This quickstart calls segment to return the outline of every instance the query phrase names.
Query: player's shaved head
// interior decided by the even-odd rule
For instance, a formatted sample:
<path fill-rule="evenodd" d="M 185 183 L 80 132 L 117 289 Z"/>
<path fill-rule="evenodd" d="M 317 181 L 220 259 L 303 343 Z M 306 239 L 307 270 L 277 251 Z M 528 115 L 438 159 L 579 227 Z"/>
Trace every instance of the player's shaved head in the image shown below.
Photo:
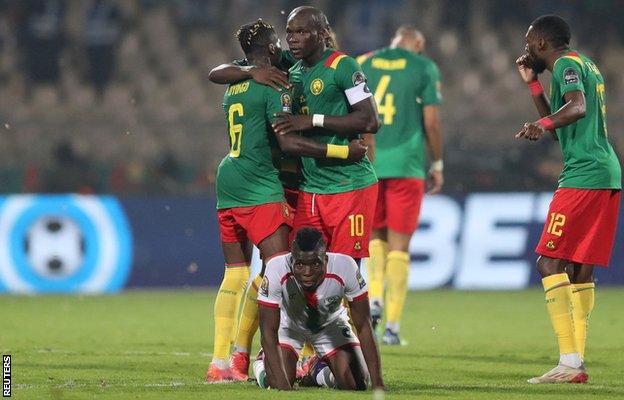
<path fill-rule="evenodd" d="M 531 30 L 536 39 L 542 38 L 549 42 L 553 48 L 561 48 L 569 46 L 571 35 L 570 27 L 564 19 L 556 15 L 543 15 L 534 20 L 531 24 Z"/>
<path fill-rule="evenodd" d="M 307 25 L 313 27 L 319 31 L 325 29 L 329 28 L 329 23 L 327 18 L 325 14 L 320 10 L 314 7 L 310 6 L 301 6 L 292 10 L 288 17 L 288 21 L 294 18 L 300 18 L 307 22 Z"/>
<path fill-rule="evenodd" d="M 404 24 L 399 27 L 396 32 L 391 44 L 391 47 L 401 47 L 414 52 L 419 53 L 424 52 L 425 44 L 425 38 L 421 31 L 417 29 L 414 25 Z"/>

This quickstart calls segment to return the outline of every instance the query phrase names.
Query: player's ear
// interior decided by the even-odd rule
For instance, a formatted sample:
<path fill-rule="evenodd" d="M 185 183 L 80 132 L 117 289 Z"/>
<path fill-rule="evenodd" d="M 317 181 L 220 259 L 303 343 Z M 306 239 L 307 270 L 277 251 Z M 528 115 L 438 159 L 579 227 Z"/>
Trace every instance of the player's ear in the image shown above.
<path fill-rule="evenodd" d="M 268 45 L 268 50 L 270 55 L 275 55 L 277 51 L 277 46 L 274 44 L 272 43 Z"/>

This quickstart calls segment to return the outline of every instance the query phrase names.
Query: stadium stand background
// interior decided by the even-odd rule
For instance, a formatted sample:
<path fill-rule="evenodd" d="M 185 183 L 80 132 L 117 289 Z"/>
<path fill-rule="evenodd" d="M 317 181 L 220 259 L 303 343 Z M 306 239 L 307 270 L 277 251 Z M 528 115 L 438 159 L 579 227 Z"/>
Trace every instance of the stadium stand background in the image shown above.
<path fill-rule="evenodd" d="M 286 14 L 300 2 L 237 0 L 136 0 L 112 2 L 42 0 L 0 1 L 0 187 L 1 193 L 62 192 L 179 195 L 212 195 L 216 168 L 228 145 L 220 103 L 224 87 L 211 84 L 206 75 L 212 66 L 242 56 L 233 34 L 239 25 L 262 16 L 283 34 Z M 624 147 L 624 27 L 615 11 L 623 4 L 617 0 L 549 1 L 439 1 L 377 0 L 312 2 L 327 12 L 342 49 L 353 56 L 385 45 L 399 23 L 414 23 L 427 35 L 427 53 L 439 64 L 443 77 L 445 102 L 443 110 L 447 191 L 536 191 L 553 189 L 562 164 L 557 144 L 546 139 L 537 144 L 517 142 L 512 137 L 524 121 L 536 119 L 536 113 L 512 62 L 523 52 L 525 30 L 533 17 L 556 10 L 573 26 L 573 46 L 595 59 L 606 79 L 609 131 L 617 152 Z"/>

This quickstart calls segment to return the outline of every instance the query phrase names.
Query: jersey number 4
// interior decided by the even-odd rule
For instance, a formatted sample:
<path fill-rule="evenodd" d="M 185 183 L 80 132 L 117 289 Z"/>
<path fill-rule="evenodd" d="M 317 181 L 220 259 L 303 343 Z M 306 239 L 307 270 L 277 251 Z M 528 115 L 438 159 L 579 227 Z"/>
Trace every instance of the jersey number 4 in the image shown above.
<path fill-rule="evenodd" d="M 240 117 L 244 116 L 244 111 L 242 103 L 235 103 L 230 106 L 228 110 L 228 117 L 229 133 L 231 141 L 231 147 L 230 151 L 229 156 L 235 158 L 240 156 L 241 149 L 241 145 L 243 130 L 243 125 L 239 123 L 235 123 L 234 119 L 236 114 Z"/>
<path fill-rule="evenodd" d="M 382 75 L 382 76 L 375 90 L 374 97 L 376 101 L 378 108 L 378 113 L 383 116 L 383 125 L 392 125 L 393 121 L 393 118 L 396 113 L 396 108 L 394 104 L 394 94 L 387 91 L 391 80 L 391 75 Z"/>

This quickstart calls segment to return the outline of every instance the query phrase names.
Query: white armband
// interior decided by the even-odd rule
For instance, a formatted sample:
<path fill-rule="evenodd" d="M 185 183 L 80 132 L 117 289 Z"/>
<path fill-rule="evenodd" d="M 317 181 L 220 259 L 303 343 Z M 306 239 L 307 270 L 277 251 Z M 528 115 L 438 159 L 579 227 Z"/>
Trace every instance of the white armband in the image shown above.
<path fill-rule="evenodd" d="M 362 82 L 357 85 L 353 87 L 348 89 L 344 92 L 348 100 L 350 105 L 353 105 L 367 98 L 372 96 L 372 93 L 368 89 L 365 82 Z"/>
<path fill-rule="evenodd" d="M 323 127 L 324 125 L 324 115 L 322 114 L 313 114 L 312 121 L 314 127 Z"/>
<path fill-rule="evenodd" d="M 440 159 L 432 162 L 430 168 L 431 171 L 442 172 L 443 170 L 443 161 L 444 160 Z"/>

